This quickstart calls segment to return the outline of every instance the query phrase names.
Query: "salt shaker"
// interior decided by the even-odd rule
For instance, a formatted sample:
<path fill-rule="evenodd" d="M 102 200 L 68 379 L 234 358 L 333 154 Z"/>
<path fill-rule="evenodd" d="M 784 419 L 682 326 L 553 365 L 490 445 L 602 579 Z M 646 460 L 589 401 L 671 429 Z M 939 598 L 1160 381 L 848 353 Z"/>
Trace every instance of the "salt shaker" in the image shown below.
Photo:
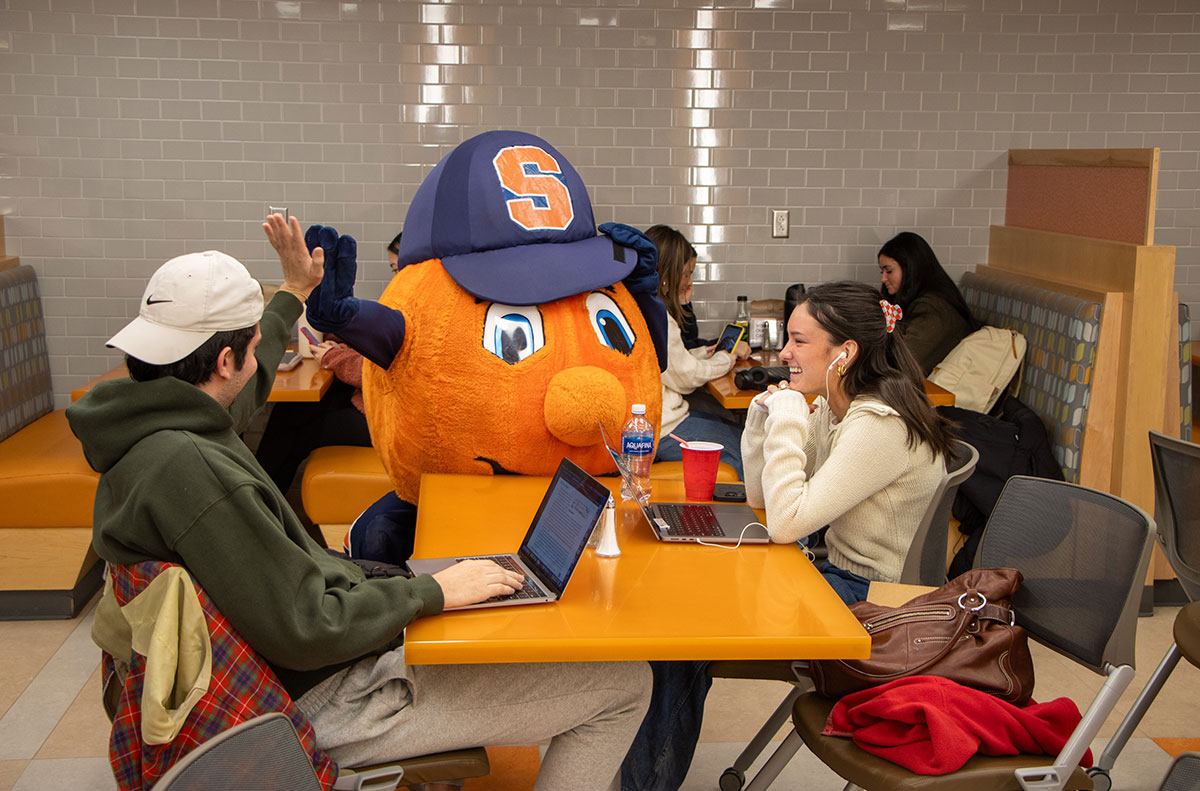
<path fill-rule="evenodd" d="M 600 538 L 595 550 L 596 555 L 602 557 L 619 557 L 621 552 L 617 539 L 615 521 L 615 500 L 610 496 L 601 518 L 602 522 L 600 529 Z"/>

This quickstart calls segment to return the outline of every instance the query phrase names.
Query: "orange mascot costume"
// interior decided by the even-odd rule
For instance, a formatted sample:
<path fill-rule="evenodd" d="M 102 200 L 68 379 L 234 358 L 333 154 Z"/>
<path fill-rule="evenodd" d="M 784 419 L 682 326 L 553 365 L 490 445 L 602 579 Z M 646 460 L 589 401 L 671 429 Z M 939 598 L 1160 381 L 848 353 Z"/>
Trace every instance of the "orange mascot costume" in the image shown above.
<path fill-rule="evenodd" d="M 400 563 L 408 557 L 422 472 L 551 475 L 565 456 L 594 475 L 614 472 L 598 426 L 616 438 L 633 402 L 646 404 L 648 418 L 657 427 L 661 412 L 661 373 L 666 361 L 666 311 L 657 296 L 656 247 L 636 229 L 616 224 L 603 225 L 598 236 L 586 188 L 568 160 L 541 138 L 520 132 L 494 130 L 464 141 L 441 161 L 419 187 L 408 212 L 398 254 L 400 268 L 377 304 L 351 297 L 356 267 L 355 240 L 328 227 L 312 226 L 306 235 L 307 246 L 325 248 L 326 277 L 308 302 L 308 321 L 321 330 L 334 333 L 365 356 L 363 386 L 370 436 L 396 489 L 361 516 L 350 533 L 352 555 Z"/>

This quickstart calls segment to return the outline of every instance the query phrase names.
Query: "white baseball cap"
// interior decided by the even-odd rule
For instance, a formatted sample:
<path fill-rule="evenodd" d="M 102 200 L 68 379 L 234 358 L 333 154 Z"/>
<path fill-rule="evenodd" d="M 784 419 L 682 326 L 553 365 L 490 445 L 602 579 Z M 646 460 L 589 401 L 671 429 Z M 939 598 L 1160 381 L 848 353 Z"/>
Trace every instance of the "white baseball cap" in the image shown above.
<path fill-rule="evenodd" d="M 178 361 L 189 355 L 217 332 L 242 329 L 256 325 L 264 312 L 261 287 L 238 260 L 217 250 L 179 256 L 164 263 L 152 276 L 144 293 L 137 317 L 108 341 L 107 346 L 119 349 L 135 358 L 151 364 L 164 365 Z"/>

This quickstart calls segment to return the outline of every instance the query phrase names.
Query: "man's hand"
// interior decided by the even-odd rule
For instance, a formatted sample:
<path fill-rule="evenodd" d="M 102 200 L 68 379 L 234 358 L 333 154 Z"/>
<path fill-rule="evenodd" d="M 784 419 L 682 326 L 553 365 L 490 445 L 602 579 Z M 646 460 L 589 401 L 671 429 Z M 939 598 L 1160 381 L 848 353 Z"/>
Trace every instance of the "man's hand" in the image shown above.
<path fill-rule="evenodd" d="M 276 251 L 279 257 L 284 279 L 283 288 L 300 295 L 305 299 L 321 281 L 323 276 L 324 252 L 319 246 L 310 255 L 297 218 L 293 216 L 287 222 L 280 214 L 270 214 L 262 226 L 272 246 Z"/>
<path fill-rule="evenodd" d="M 521 575 L 507 570 L 490 560 L 466 560 L 455 564 L 432 575 L 442 588 L 444 599 L 444 609 L 450 609 L 480 602 L 495 596 L 510 594 L 523 587 L 523 579 Z"/>

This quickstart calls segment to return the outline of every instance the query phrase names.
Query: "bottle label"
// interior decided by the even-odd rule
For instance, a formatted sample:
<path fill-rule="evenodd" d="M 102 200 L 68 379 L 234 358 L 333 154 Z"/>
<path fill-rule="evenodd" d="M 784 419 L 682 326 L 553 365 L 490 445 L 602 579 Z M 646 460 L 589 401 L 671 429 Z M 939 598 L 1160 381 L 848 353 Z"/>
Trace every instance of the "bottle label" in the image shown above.
<path fill-rule="evenodd" d="M 653 438 L 649 436 L 632 435 L 622 437 L 622 453 L 627 455 L 640 456 L 650 454 L 653 450 Z"/>

